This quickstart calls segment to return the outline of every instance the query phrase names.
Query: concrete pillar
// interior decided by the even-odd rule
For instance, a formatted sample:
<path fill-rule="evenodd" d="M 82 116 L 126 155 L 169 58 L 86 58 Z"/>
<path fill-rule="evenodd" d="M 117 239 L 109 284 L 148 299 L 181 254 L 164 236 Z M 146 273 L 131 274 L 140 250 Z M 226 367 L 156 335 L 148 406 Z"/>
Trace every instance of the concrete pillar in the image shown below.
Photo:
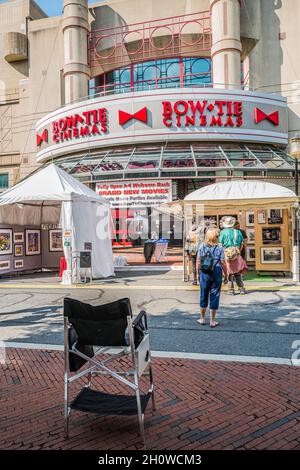
<path fill-rule="evenodd" d="M 69 103 L 80 99 L 88 95 L 89 87 L 89 79 L 90 75 L 89 71 L 87 50 L 88 48 L 88 35 L 89 31 L 88 14 L 88 4 L 87 0 L 64 0 L 63 21 L 64 49 L 64 71 L 65 103 Z"/>
<path fill-rule="evenodd" d="M 212 28 L 212 46 L 211 51 L 214 87 L 232 89 L 237 89 L 241 87 L 241 52 L 240 29 L 240 4 L 239 0 L 210 0 L 210 4 Z"/>

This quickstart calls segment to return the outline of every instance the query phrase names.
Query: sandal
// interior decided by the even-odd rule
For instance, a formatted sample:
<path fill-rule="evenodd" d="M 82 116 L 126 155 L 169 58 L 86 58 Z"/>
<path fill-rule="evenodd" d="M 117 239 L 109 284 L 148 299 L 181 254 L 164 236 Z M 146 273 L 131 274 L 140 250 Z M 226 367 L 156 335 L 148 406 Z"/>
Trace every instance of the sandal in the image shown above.
<path fill-rule="evenodd" d="M 215 321 L 212 325 L 212 323 L 210 324 L 210 328 L 217 328 L 215 327 L 219 326 L 220 323 Z"/>
<path fill-rule="evenodd" d="M 200 325 L 205 325 L 205 319 L 201 318 L 196 320 Z"/>

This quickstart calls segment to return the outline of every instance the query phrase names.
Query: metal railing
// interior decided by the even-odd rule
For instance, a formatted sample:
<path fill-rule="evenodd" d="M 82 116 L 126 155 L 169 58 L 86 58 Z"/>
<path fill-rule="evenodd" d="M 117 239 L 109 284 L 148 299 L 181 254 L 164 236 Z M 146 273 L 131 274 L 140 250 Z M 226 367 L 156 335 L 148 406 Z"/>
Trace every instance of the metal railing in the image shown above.
<path fill-rule="evenodd" d="M 211 47 L 211 15 L 209 11 L 188 14 L 129 24 L 123 23 L 114 27 L 100 29 L 91 31 L 89 38 L 89 44 L 88 53 L 90 66 L 93 67 L 100 64 L 113 66 L 115 64 L 131 63 L 151 58 L 155 54 L 168 50 L 168 56 L 185 54 L 189 52 L 202 51 L 208 51 Z"/>

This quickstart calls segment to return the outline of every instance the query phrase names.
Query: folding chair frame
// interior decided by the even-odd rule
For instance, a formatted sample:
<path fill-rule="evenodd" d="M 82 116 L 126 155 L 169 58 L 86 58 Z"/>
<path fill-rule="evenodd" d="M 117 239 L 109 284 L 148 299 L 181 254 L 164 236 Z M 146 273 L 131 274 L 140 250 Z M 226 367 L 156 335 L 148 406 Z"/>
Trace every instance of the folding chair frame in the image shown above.
<path fill-rule="evenodd" d="M 149 334 L 148 329 L 147 316 L 145 311 L 141 311 L 134 321 L 131 316 L 127 316 L 127 325 L 130 343 L 129 346 L 115 347 L 100 347 L 95 352 L 92 358 L 79 351 L 75 345 L 69 350 L 68 335 L 70 324 L 67 316 L 64 317 L 64 357 L 65 361 L 64 376 L 64 399 L 65 437 L 69 438 L 69 420 L 71 412 L 71 402 L 69 402 L 69 384 L 84 376 L 88 376 L 88 381 L 86 387 L 91 387 L 92 375 L 108 375 L 122 383 L 135 391 L 140 435 L 144 445 L 146 447 L 144 424 L 144 414 L 142 409 L 141 400 L 140 385 L 139 380 L 142 375 L 146 375 L 149 377 L 150 386 L 148 392 L 151 396 L 152 406 L 152 410 L 155 411 L 155 405 L 153 376 L 151 358 L 151 352 L 149 348 L 147 364 L 144 370 L 149 369 L 147 374 L 138 372 L 138 349 L 135 348 L 134 335 L 134 325 L 143 318 L 145 327 L 145 335 Z M 117 371 L 112 370 L 106 365 L 121 357 L 127 356 L 131 355 L 133 370 L 125 371 L 117 369 Z M 84 369 L 71 375 L 69 359 L 69 353 L 74 354 L 88 361 Z M 102 354 L 109 356 L 101 361 L 96 358 Z M 128 379 L 133 375 L 133 381 Z"/>

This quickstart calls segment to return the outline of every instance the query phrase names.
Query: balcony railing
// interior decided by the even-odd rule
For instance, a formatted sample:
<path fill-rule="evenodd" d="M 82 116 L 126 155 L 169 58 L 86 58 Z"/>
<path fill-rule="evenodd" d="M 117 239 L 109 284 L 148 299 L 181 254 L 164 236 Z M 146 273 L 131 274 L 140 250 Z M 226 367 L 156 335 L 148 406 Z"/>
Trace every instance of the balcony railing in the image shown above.
<path fill-rule="evenodd" d="M 124 24 L 114 27 L 94 30 L 90 33 L 89 44 L 89 62 L 91 67 L 95 67 L 104 65 L 113 67 L 117 64 L 118 68 L 122 65 L 153 58 L 167 54 L 168 57 L 203 51 L 209 51 L 211 47 L 211 16 L 209 11 L 189 14 L 130 24 Z"/>

